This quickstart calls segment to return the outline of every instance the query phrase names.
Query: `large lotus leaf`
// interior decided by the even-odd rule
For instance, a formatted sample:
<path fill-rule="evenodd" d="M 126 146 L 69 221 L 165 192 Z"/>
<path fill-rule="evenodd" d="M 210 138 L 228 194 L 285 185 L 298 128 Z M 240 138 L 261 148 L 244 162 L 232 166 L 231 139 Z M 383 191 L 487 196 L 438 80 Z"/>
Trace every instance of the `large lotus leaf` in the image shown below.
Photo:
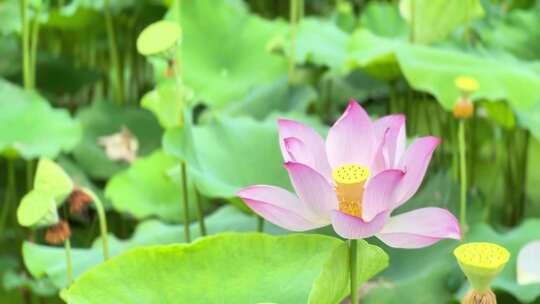
<path fill-rule="evenodd" d="M 80 30 L 83 28 L 98 24 L 103 23 L 103 12 L 105 9 L 105 4 L 106 0 L 75 0 L 70 2 L 62 7 L 52 7 L 49 12 L 48 21 L 43 25 L 50 27 L 59 28 L 63 30 Z M 126 8 L 134 6 L 137 2 L 133 0 L 108 0 L 109 2 L 111 13 L 116 14 Z"/>
<path fill-rule="evenodd" d="M 414 250 L 395 249 L 389 248 L 384 250 L 389 254 L 392 266 L 386 270 L 371 284 L 367 286 L 367 294 L 362 303 L 372 304 L 415 303 L 448 303 L 453 297 L 451 288 L 454 278 L 459 278 L 452 251 L 459 243 L 455 241 L 443 241 L 442 243 L 426 248 Z M 460 281 L 454 282 L 454 288 L 459 287 Z"/>
<path fill-rule="evenodd" d="M 378 37 L 365 30 L 359 30 L 352 36 L 349 46 L 348 65 L 349 69 L 361 68 L 373 75 L 389 79 L 394 78 L 402 72 L 409 84 L 416 89 L 429 92 L 434 95 L 437 99 L 447 110 L 451 110 L 460 94 L 454 85 L 455 78 L 465 75 L 473 77 L 481 84 L 479 90 L 472 95 L 473 99 L 485 99 L 492 101 L 507 100 L 512 108 L 517 114 L 521 125 L 529 129 L 535 136 L 540 137 L 540 74 L 537 66 L 522 61 L 471 54 L 448 49 L 412 45 L 400 40 Z"/>
<path fill-rule="evenodd" d="M 531 130 L 536 136 L 540 137 L 540 74 L 533 70 L 524 62 L 506 60 L 498 58 L 491 58 L 449 50 L 417 46 L 401 47 L 397 52 L 398 61 L 407 80 L 414 88 L 432 93 L 446 109 L 451 109 L 459 96 L 459 91 L 455 88 L 454 81 L 456 77 L 463 75 L 471 76 L 478 80 L 480 87 L 478 91 L 472 95 L 474 99 L 484 98 L 490 100 L 507 100 L 520 119 L 520 123 Z"/>
<path fill-rule="evenodd" d="M 298 30 L 296 46 L 296 56 L 298 63 L 306 63 L 308 62 L 329 67 L 334 70 L 339 71 L 343 70 L 343 66 L 346 58 L 346 45 L 349 38 L 349 34 L 343 31 L 333 22 L 328 20 L 313 18 L 305 18 L 300 24 Z"/>
<path fill-rule="evenodd" d="M 174 166 L 179 164 L 177 159 L 158 150 L 149 156 L 137 160 L 126 170 L 115 175 L 107 184 L 105 191 L 106 197 L 111 200 L 113 206 L 116 210 L 130 214 L 139 219 L 155 215 L 167 221 L 182 222 L 184 214 L 182 206 L 181 179 L 177 182 L 172 180 L 166 172 Z M 191 183 L 189 183 L 188 195 L 189 203 L 189 215 L 192 220 L 196 217 L 196 206 L 195 201 L 196 197 Z"/>
<path fill-rule="evenodd" d="M 83 139 L 79 145 L 74 149 L 74 157 L 84 171 L 88 173 L 91 177 L 105 179 L 115 174 L 123 169 L 127 168 L 128 164 L 124 162 L 114 161 L 108 158 L 103 147 L 99 143 L 99 138 L 120 132 L 124 126 L 137 138 L 139 147 L 138 152 L 138 156 L 144 156 L 159 147 L 162 130 L 157 121 L 149 111 L 139 108 L 117 105 L 111 102 L 99 101 L 101 102 L 95 102 L 88 108 L 83 109 L 78 112 L 78 116 L 83 126 Z"/>
<path fill-rule="evenodd" d="M 67 110 L 53 109 L 48 102 L 35 93 L 27 93 L 23 89 L 8 82 L 0 79 L 0 131 L 0 151 L 6 156 L 19 156 L 25 159 L 30 159 L 42 156 L 53 158 L 63 151 L 70 151 L 79 142 L 81 135 L 81 127 L 78 121 L 71 118 Z"/>
<path fill-rule="evenodd" d="M 361 24 L 375 34 L 384 37 L 390 37 L 405 36 L 408 34 L 409 28 L 406 22 L 400 15 L 398 8 L 394 3 L 388 2 L 368 2 L 365 8 L 362 9 L 362 13 L 360 19 Z"/>
<path fill-rule="evenodd" d="M 484 12 L 480 0 L 455 0 L 451 1 L 441 0 L 400 0 L 400 10 L 405 19 L 410 23 L 414 22 L 414 36 L 414 41 L 420 43 L 429 43 L 442 40 L 459 26 L 484 15 Z M 412 19 L 414 15 L 414 21 Z"/>
<path fill-rule="evenodd" d="M 250 116 L 259 119 L 265 119 L 270 114 L 274 112 L 305 112 L 310 102 L 314 101 L 317 97 L 317 93 L 314 88 L 306 84 L 300 85 L 293 85 L 289 84 L 287 78 L 284 77 L 274 82 L 254 87 L 246 96 L 237 102 L 229 104 L 223 111 L 232 116 Z"/>
<path fill-rule="evenodd" d="M 484 224 L 473 227 L 467 236 L 466 242 L 492 242 L 501 245 L 510 251 L 511 255 L 510 259 L 501 273 L 494 281 L 492 285 L 493 289 L 501 289 L 511 294 L 523 303 L 531 303 L 540 296 L 540 283 L 526 284 L 520 285 L 517 280 L 517 261 L 519 253 L 522 247 L 531 241 L 538 239 L 540 228 L 540 220 L 536 219 L 528 219 L 519 226 L 506 233 L 499 233 L 495 231 L 489 226 Z M 468 288 L 468 284 L 462 287 L 461 294 L 463 294 Z"/>
<path fill-rule="evenodd" d="M 255 233 L 247 234 L 229 233 L 201 239 L 191 244 L 185 244 L 135 249 L 89 271 L 82 276 L 61 296 L 70 303 L 111 303 L 141 301 L 145 303 L 167 303 L 171 302 L 194 303 L 200 302 L 209 303 L 318 303 L 323 304 L 337 303 L 348 294 L 348 248 L 346 243 L 338 239 L 324 236 L 300 234 L 278 237 Z M 358 274 L 359 283 L 364 282 L 386 266 L 387 258 L 384 252 L 377 247 L 360 240 L 358 258 L 365 269 Z"/>
<path fill-rule="evenodd" d="M 396 51 L 403 45 L 403 41 L 396 39 L 390 39 L 379 37 L 364 29 L 360 29 L 353 34 L 347 45 L 347 51 L 346 70 L 351 71 L 355 69 L 361 69 L 373 76 L 385 80 L 393 80 L 402 75 L 396 57 Z"/>
<path fill-rule="evenodd" d="M 276 120 L 270 120 L 259 122 L 247 117 L 240 117 L 234 118 L 223 116 L 212 120 L 209 124 L 192 127 L 192 143 L 184 142 L 183 128 L 174 128 L 166 131 L 163 141 L 163 147 L 166 152 L 187 160 L 191 175 L 195 180 L 197 187 L 201 192 L 210 197 L 232 198 L 240 188 L 255 184 L 268 184 L 290 188 L 286 171 L 282 165 L 283 160 L 279 149 Z"/>
<path fill-rule="evenodd" d="M 31 274 L 36 278 L 49 277 L 57 288 L 64 288 L 66 283 L 65 254 L 63 248 L 36 244 L 35 243 L 25 242 L 22 249 L 24 263 Z M 184 242 L 183 225 L 169 225 L 156 220 L 148 220 L 138 225 L 131 239 L 120 240 L 110 234 L 109 238 L 111 255 L 115 255 L 136 247 L 161 244 L 170 244 Z M 241 212 L 232 206 L 225 206 L 205 218 L 206 227 L 209 234 L 213 234 L 228 231 L 247 232 L 256 230 L 257 224 L 256 218 Z M 91 248 L 73 248 L 73 270 L 76 277 L 103 261 L 101 239 L 96 239 Z M 265 232 L 276 234 L 283 234 L 287 232 L 269 223 L 265 223 Z M 190 225 L 192 239 L 200 236 L 197 222 Z"/>
<path fill-rule="evenodd" d="M 284 23 L 277 21 L 269 21 L 251 14 L 242 6 L 232 4 L 224 0 L 200 0 L 196 1 L 182 1 L 181 14 L 181 24 L 183 36 L 181 68 L 184 72 L 184 81 L 187 86 L 193 89 L 197 98 L 216 107 L 221 107 L 232 101 L 240 99 L 255 85 L 271 81 L 286 73 L 287 66 L 284 58 L 271 54 L 267 49 L 267 44 L 270 39 L 285 29 Z M 173 5 L 169 13 L 169 17 L 175 20 L 178 9 Z M 212 16 L 207 18 L 201 16 Z"/>

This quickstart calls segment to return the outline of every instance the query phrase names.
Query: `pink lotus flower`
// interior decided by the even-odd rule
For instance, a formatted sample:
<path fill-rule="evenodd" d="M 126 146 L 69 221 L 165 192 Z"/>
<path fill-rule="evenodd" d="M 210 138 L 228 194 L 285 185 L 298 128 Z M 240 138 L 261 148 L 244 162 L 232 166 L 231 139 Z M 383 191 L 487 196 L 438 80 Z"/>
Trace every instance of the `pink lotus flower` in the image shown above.
<path fill-rule="evenodd" d="M 240 190 L 237 194 L 254 212 L 276 225 L 292 231 L 304 231 L 332 224 L 337 234 L 347 239 L 357 239 L 375 236 L 391 247 L 416 248 L 428 246 L 444 238 L 460 239 L 461 235 L 458 221 L 449 211 L 439 208 L 423 208 L 393 216 L 392 212 L 412 197 L 420 186 L 435 148 L 441 140 L 432 136 L 417 138 L 406 150 L 405 118 L 402 114 L 382 117 L 373 123 L 363 108 L 352 100 L 342 117 L 330 128 L 326 141 L 312 129 L 296 121 L 282 119 L 278 120 L 281 149 L 289 175 L 297 196 L 284 189 L 268 185 L 255 185 Z"/>

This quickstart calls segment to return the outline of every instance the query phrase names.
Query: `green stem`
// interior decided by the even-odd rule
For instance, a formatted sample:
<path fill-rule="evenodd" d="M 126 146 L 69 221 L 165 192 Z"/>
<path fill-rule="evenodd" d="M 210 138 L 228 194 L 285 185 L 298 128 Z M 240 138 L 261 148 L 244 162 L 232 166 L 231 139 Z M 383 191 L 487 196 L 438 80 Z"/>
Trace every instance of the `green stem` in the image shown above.
<path fill-rule="evenodd" d="M 450 136 L 452 145 L 451 144 L 452 155 L 451 153 L 452 159 L 451 165 L 452 171 L 452 176 L 454 181 L 457 181 L 459 178 L 459 149 L 457 144 L 458 140 L 456 137 L 456 133 L 455 120 L 452 114 L 450 114 L 452 118 L 448 120 L 448 122 L 447 127 L 448 125 L 447 131 Z"/>
<path fill-rule="evenodd" d="M 188 197 L 187 176 L 187 170 L 186 163 L 185 161 L 181 161 L 181 175 L 182 199 L 184 214 L 184 234 L 185 240 L 186 242 L 190 242 L 191 238 L 190 237 L 190 230 L 189 211 Z"/>
<path fill-rule="evenodd" d="M 257 216 L 257 232 L 262 232 L 260 233 L 264 232 L 264 222 L 265 222 L 264 218 L 261 218 L 263 217 L 257 215 L 256 218 Z"/>
<path fill-rule="evenodd" d="M 119 59 L 118 50 L 116 42 L 114 26 L 110 6 L 110 0 L 105 0 L 105 6 L 104 10 L 108 43 L 111 61 L 115 74 L 114 89 L 115 87 L 115 99 L 117 103 L 122 104 L 124 101 L 124 92 L 123 77 Z"/>
<path fill-rule="evenodd" d="M 458 134 L 459 152 L 460 174 L 460 185 L 461 183 L 460 192 L 460 221 L 462 232 L 466 232 L 466 228 L 467 220 L 466 222 L 467 194 L 467 177 L 466 154 L 465 127 L 465 121 L 460 119 L 459 123 Z"/>
<path fill-rule="evenodd" d="M 207 235 L 205 223 L 204 218 L 204 213 L 202 205 L 202 198 L 198 189 L 195 189 L 196 200 L 197 208 L 197 213 L 199 225 L 200 232 L 202 236 L 206 236 Z"/>
<path fill-rule="evenodd" d="M 36 75 L 37 51 L 38 42 L 39 38 L 39 30 L 40 26 L 39 17 L 41 7 L 38 7 L 35 13 L 36 14 L 34 17 L 31 32 L 31 47 L 30 60 L 30 64 L 29 89 L 35 89 Z"/>
<path fill-rule="evenodd" d="M 64 243 L 66 258 L 66 269 L 67 283 L 67 287 L 68 287 L 72 284 L 73 280 L 73 271 L 72 262 L 71 249 L 70 238 L 66 239 Z"/>
<path fill-rule="evenodd" d="M 7 164 L 7 182 L 4 195 L 4 201 L 2 207 L 0 218 L 0 235 L 4 229 L 10 213 L 11 206 L 15 196 L 16 190 L 16 180 L 15 175 L 14 162 L 12 159 L 8 159 Z"/>
<path fill-rule="evenodd" d="M 358 292 L 357 269 L 357 240 L 351 239 L 349 241 L 349 245 L 350 279 L 350 288 L 351 300 L 351 304 L 357 304 L 359 301 L 358 296 Z"/>
<path fill-rule="evenodd" d="M 21 35 L 22 42 L 23 62 L 23 84 L 25 89 L 31 89 L 31 83 L 30 76 L 31 78 L 30 55 L 30 31 L 29 27 L 27 14 L 28 4 L 28 0 L 21 0 L 20 2 L 22 34 Z"/>
<path fill-rule="evenodd" d="M 290 0 L 290 25 L 291 29 L 290 36 L 290 49 L 288 69 L 288 73 L 289 83 L 294 81 L 296 61 L 296 41 L 297 37 L 298 25 L 300 21 L 300 15 L 304 8 L 300 6 L 304 3 L 300 0 Z"/>
<path fill-rule="evenodd" d="M 32 190 L 33 186 L 33 180 L 34 164 L 32 160 L 27 160 L 26 163 L 26 186 L 27 192 L 30 192 Z"/>
<path fill-rule="evenodd" d="M 99 221 L 101 238 L 102 242 L 102 248 L 103 256 L 104 260 L 108 260 L 110 258 L 108 238 L 108 232 L 106 215 L 105 210 L 101 201 L 98 196 L 89 189 L 83 187 L 82 191 L 90 195 L 95 205 Z"/>

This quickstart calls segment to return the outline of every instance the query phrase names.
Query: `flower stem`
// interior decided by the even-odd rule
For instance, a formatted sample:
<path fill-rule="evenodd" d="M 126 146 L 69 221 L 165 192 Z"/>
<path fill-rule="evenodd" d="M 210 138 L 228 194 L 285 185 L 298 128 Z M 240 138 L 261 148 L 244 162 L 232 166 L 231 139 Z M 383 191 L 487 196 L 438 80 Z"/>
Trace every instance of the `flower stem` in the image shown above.
<path fill-rule="evenodd" d="M 102 242 L 102 246 L 103 256 L 104 260 L 108 260 L 110 257 L 109 251 L 108 234 L 106 214 L 102 203 L 98 196 L 93 193 L 90 189 L 84 188 L 83 191 L 91 196 L 94 203 L 95 204 L 100 226 L 100 231 Z"/>
<path fill-rule="evenodd" d="M 257 232 L 262 232 L 260 233 L 264 232 L 264 218 L 261 218 L 263 217 L 257 215 L 256 218 L 257 216 Z"/>
<path fill-rule="evenodd" d="M 123 78 L 122 71 L 120 65 L 118 50 L 116 42 L 114 27 L 110 5 L 110 0 L 105 0 L 105 5 L 104 10 L 106 27 L 108 43 L 111 61 L 115 75 L 114 87 L 115 89 L 115 99 L 117 103 L 122 104 L 124 101 L 124 93 Z"/>
<path fill-rule="evenodd" d="M 26 163 L 26 188 L 27 192 L 30 192 L 32 190 L 33 186 L 33 181 L 34 175 L 33 177 L 34 168 L 34 164 L 32 160 L 27 160 Z"/>
<path fill-rule="evenodd" d="M 66 258 L 66 267 L 67 285 L 68 287 L 72 284 L 73 280 L 73 270 L 72 266 L 71 247 L 70 240 L 71 239 L 67 238 L 64 243 Z"/>
<path fill-rule="evenodd" d="M 180 166 L 181 164 L 181 175 L 182 199 L 184 214 L 184 237 L 186 242 L 190 242 L 191 237 L 190 239 L 189 214 L 188 194 L 187 179 L 187 170 L 186 163 L 185 161 L 181 161 Z"/>
<path fill-rule="evenodd" d="M 202 198 L 198 189 L 195 189 L 196 200 L 197 208 L 197 213 L 199 224 L 200 233 L 202 236 L 206 236 L 207 232 L 206 233 L 206 228 L 204 220 L 204 213 L 202 205 Z"/>
<path fill-rule="evenodd" d="M 23 84 L 25 89 L 31 89 L 31 81 L 30 76 L 31 78 L 30 55 L 30 28 L 29 28 L 27 12 L 28 6 L 28 0 L 21 0 L 20 2 L 21 8 L 20 6 L 21 14 L 21 23 L 22 31 L 21 36 L 23 59 Z"/>
<path fill-rule="evenodd" d="M 350 288 L 351 300 L 351 304 L 357 304 L 359 301 L 358 296 L 358 292 L 357 269 L 357 240 L 351 239 L 349 242 L 349 249 L 350 271 Z"/>
<path fill-rule="evenodd" d="M 12 203 L 14 201 L 16 194 L 16 182 L 14 164 L 14 160 L 8 158 L 7 165 L 7 181 L 6 188 L 4 194 L 4 201 L 2 207 L 0 218 L 0 234 L 1 234 L 8 220 Z"/>
<path fill-rule="evenodd" d="M 465 127 L 465 123 L 464 119 L 459 121 L 458 134 L 459 153 L 460 175 L 460 220 L 461 228 L 464 233 L 466 229 L 467 220 L 466 222 L 467 193 L 467 177 L 466 154 Z"/>
<path fill-rule="evenodd" d="M 290 48 L 288 70 L 288 74 L 289 82 L 293 82 L 295 74 L 296 58 L 296 41 L 297 37 L 298 25 L 300 23 L 303 10 L 303 0 L 290 0 L 290 25 L 291 29 L 290 36 Z"/>
<path fill-rule="evenodd" d="M 29 64 L 29 83 L 28 85 L 30 89 L 35 89 L 36 75 L 37 49 L 39 37 L 39 27 L 40 29 L 39 15 L 41 11 L 41 6 L 39 6 L 35 13 L 34 19 L 32 20 L 31 37 L 31 41 L 30 48 L 31 48 L 29 56 L 30 63 Z"/>

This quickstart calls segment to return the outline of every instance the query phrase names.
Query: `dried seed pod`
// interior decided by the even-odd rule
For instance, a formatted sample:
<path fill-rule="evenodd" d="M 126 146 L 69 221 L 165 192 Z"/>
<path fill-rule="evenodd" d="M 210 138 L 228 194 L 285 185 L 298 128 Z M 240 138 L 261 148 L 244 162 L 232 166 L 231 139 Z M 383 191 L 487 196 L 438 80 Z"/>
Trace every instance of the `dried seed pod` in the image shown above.
<path fill-rule="evenodd" d="M 69 203 L 69 209 L 71 214 L 79 214 L 85 210 L 88 205 L 92 202 L 92 200 L 91 196 L 84 192 L 81 188 L 77 187 L 72 192 L 70 196 L 68 201 Z"/>
<path fill-rule="evenodd" d="M 57 245 L 62 243 L 70 237 L 71 232 L 69 226 L 69 225 L 66 221 L 62 220 L 61 219 L 58 223 L 48 228 L 45 234 L 45 241 L 50 244 Z"/>
<path fill-rule="evenodd" d="M 461 303 L 464 304 L 496 304 L 497 302 L 495 294 L 490 290 L 488 290 L 480 292 L 474 290 L 470 290 L 466 295 Z"/>
<path fill-rule="evenodd" d="M 474 110 L 474 106 L 472 102 L 467 98 L 462 97 L 458 100 L 454 106 L 453 111 L 454 117 L 458 119 L 466 119 L 470 118 L 473 114 Z"/>

